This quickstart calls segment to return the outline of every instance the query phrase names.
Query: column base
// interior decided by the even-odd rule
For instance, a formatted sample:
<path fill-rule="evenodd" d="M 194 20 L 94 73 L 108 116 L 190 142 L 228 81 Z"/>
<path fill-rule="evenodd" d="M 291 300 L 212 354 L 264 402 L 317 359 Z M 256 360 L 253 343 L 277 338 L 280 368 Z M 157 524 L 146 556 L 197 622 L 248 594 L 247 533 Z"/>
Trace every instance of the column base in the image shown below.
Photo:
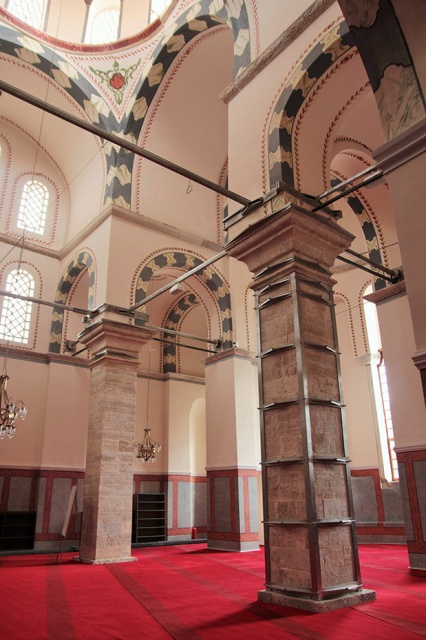
<path fill-rule="evenodd" d="M 291 596 L 269 590 L 263 590 L 258 592 L 258 601 L 276 605 L 297 608 L 317 613 L 321 613 L 334 610 L 341 608 L 362 604 L 376 600 L 376 592 L 372 590 L 365 590 L 363 589 L 354 593 L 346 594 L 324 600 L 316 600 L 306 597 L 299 597 Z"/>
<path fill-rule="evenodd" d="M 207 548 L 213 550 L 229 551 L 233 552 L 256 551 L 260 551 L 259 540 L 247 541 L 233 541 L 229 540 L 207 539 Z"/>
<path fill-rule="evenodd" d="M 96 559 L 96 560 L 79 557 L 72 558 L 76 561 L 81 563 L 94 565 L 101 564 L 119 563 L 128 562 L 133 562 L 138 560 L 138 557 L 127 556 L 127 557 L 100 559 Z"/>

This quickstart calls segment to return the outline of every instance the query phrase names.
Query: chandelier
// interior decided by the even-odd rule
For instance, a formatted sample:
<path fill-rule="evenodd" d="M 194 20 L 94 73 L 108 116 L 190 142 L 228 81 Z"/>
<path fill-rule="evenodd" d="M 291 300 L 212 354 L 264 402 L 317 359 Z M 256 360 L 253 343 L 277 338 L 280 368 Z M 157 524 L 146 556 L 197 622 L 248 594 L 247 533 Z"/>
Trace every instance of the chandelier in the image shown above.
<path fill-rule="evenodd" d="M 15 401 L 7 396 L 7 381 L 9 380 L 9 376 L 4 372 L 0 377 L 0 438 L 2 438 L 6 435 L 10 438 L 12 438 L 15 432 L 15 422 L 18 416 L 25 420 L 27 410 L 24 404 L 21 400 Z"/>
<path fill-rule="evenodd" d="M 156 459 L 155 454 L 161 450 L 161 445 L 157 442 L 152 440 L 151 435 L 151 428 L 145 428 L 144 431 L 145 433 L 142 442 L 135 443 L 135 447 L 137 448 L 137 458 L 141 459 L 145 462 L 150 462 L 154 463 Z"/>
<path fill-rule="evenodd" d="M 153 441 L 151 437 L 151 429 L 147 427 L 148 428 L 144 428 L 144 436 L 142 442 L 135 442 L 134 445 L 137 450 L 137 458 L 142 460 L 144 462 L 150 462 L 154 463 L 156 459 L 155 454 L 161 450 L 161 446 L 157 441 Z M 149 396 L 150 374 L 150 366 L 151 348 L 148 351 L 148 364 L 147 387 L 146 410 L 146 424 L 149 424 Z"/>

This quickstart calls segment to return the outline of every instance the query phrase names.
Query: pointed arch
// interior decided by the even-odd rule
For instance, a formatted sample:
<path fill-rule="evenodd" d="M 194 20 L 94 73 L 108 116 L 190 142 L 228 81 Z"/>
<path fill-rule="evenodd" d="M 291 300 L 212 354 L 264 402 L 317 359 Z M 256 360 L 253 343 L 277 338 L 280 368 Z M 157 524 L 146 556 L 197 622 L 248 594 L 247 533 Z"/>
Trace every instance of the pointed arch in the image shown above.
<path fill-rule="evenodd" d="M 93 309 L 95 292 L 95 264 L 92 255 L 87 251 L 82 251 L 75 255 L 73 259 L 67 265 L 59 282 L 55 297 L 55 302 L 66 304 L 69 294 L 74 283 L 81 272 L 87 268 L 89 275 L 88 309 Z M 56 353 L 60 353 L 61 349 L 62 341 L 64 317 L 64 311 L 57 307 L 52 314 L 51 329 L 49 343 L 49 352 Z"/>
<path fill-rule="evenodd" d="M 193 255 L 178 251 L 169 251 L 159 254 L 150 260 L 141 270 L 137 278 L 135 290 L 135 304 L 143 303 L 147 293 L 148 285 L 154 274 L 159 270 L 167 267 L 178 268 L 184 271 L 188 271 L 204 263 L 201 259 Z M 219 274 L 210 266 L 208 266 L 198 272 L 194 277 L 202 281 L 209 289 L 216 301 L 219 311 L 221 324 L 223 349 L 227 349 L 232 347 L 232 323 L 231 300 L 230 292 L 228 287 Z"/>
<path fill-rule="evenodd" d="M 189 293 L 181 297 L 176 303 L 168 315 L 164 325 L 165 328 L 174 330 L 178 330 L 184 316 L 189 310 L 199 305 L 200 301 L 195 294 Z M 162 360 L 163 364 L 163 373 L 174 373 L 177 371 L 176 352 L 176 341 L 173 337 L 168 338 L 166 335 L 165 339 L 170 341 L 163 344 L 163 356 Z"/>

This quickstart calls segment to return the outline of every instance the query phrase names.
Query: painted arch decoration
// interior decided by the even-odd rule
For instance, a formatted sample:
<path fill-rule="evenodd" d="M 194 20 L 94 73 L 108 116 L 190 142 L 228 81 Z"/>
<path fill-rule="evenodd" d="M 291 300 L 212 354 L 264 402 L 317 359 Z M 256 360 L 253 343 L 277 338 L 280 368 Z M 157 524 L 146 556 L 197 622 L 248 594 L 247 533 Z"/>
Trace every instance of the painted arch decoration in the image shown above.
<path fill-rule="evenodd" d="M 54 301 L 66 304 L 73 285 L 82 271 L 87 269 L 89 278 L 88 305 L 88 309 L 92 309 L 94 304 L 95 284 L 95 269 L 93 257 L 86 251 L 82 251 L 75 256 L 69 264 L 59 282 Z M 54 308 L 52 315 L 51 328 L 49 344 L 49 352 L 54 353 L 61 353 L 64 317 L 64 311 L 59 308 Z"/>
<path fill-rule="evenodd" d="M 289 84 L 285 87 L 278 100 L 271 121 L 268 137 L 269 173 L 270 186 L 279 181 L 294 186 L 293 127 L 298 113 L 305 101 L 316 84 L 338 59 L 345 55 L 354 45 L 354 40 L 345 22 L 341 22 L 325 35 L 311 50 L 293 74 Z M 353 195 L 346 200 L 360 222 L 367 246 L 370 259 L 382 265 L 382 260 L 375 228 L 364 206 L 357 196 Z M 384 287 L 386 282 L 378 277 L 375 286 L 376 290 Z M 331 181 L 332 187 L 339 183 L 338 178 Z"/>
<path fill-rule="evenodd" d="M 174 330 L 178 330 L 184 316 L 190 310 L 201 303 L 195 294 L 190 293 L 184 295 L 178 300 L 169 314 L 164 324 L 164 328 Z M 176 347 L 179 346 L 174 337 L 166 334 L 165 339 L 169 341 L 163 344 L 163 373 L 175 373 L 177 370 L 176 351 Z"/>
<path fill-rule="evenodd" d="M 190 41 L 201 33 L 219 25 L 228 24 L 234 39 L 234 56 L 233 77 L 235 78 L 247 68 L 251 61 L 249 20 L 244 0 L 202 0 L 181 14 L 176 21 L 165 34 L 150 56 L 146 69 L 136 88 L 133 107 L 126 122 L 122 126 L 125 136 L 135 142 L 139 139 L 145 117 L 166 73 L 179 54 Z M 125 208 L 131 208 L 131 178 L 134 161 L 134 156 L 122 150 L 113 149 L 107 160 L 109 173 L 116 167 L 121 167 L 122 175 L 113 178 L 106 189 L 105 201 L 113 201 Z M 123 174 L 128 176 L 127 180 L 123 181 Z"/>
<path fill-rule="evenodd" d="M 146 296 L 149 283 L 155 273 L 161 269 L 167 267 L 178 268 L 184 271 L 188 271 L 202 264 L 202 260 L 195 256 L 181 252 L 175 251 L 168 251 L 160 254 L 151 259 L 142 269 L 136 282 L 135 299 L 135 304 L 143 303 Z M 203 281 L 211 292 L 217 303 L 219 309 L 221 324 L 223 349 L 227 349 L 232 347 L 232 323 L 231 300 L 229 289 L 217 272 L 210 266 L 208 266 L 198 272 L 195 277 Z"/>

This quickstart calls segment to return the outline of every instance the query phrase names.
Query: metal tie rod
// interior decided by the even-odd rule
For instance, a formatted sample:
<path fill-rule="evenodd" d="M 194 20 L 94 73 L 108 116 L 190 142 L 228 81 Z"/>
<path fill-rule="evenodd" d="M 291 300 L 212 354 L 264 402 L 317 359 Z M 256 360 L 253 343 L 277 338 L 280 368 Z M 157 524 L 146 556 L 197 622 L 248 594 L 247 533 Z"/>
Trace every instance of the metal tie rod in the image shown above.
<path fill-rule="evenodd" d="M 182 275 L 177 278 L 170 283 L 164 286 L 143 299 L 143 300 L 132 306 L 127 310 L 130 312 L 137 310 L 137 309 L 161 294 L 169 290 L 176 284 L 185 280 L 211 264 L 228 255 L 225 249 L 218 254 L 209 259 Z"/>
<path fill-rule="evenodd" d="M 251 201 L 244 197 L 219 185 L 159 156 L 148 151 L 120 137 L 70 114 L 62 109 L 41 100 L 5 82 L 0 80 L 0 90 L 44 111 L 93 134 L 150 161 L 185 177 L 190 180 L 245 206 L 249 205 Z"/>

